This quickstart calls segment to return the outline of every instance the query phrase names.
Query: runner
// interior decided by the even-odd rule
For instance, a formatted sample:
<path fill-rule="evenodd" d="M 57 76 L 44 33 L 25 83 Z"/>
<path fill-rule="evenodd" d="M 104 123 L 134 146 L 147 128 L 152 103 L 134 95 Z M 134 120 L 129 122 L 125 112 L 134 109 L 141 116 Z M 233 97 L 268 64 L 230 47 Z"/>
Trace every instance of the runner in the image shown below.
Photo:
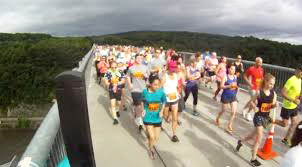
<path fill-rule="evenodd" d="M 244 72 L 243 63 L 241 62 L 242 58 L 241 55 L 238 55 L 236 61 L 232 64 L 234 64 L 236 68 L 235 72 L 236 70 L 235 75 L 236 73 L 237 78 L 239 78 L 242 72 L 243 73 Z"/>
<path fill-rule="evenodd" d="M 190 66 L 187 67 L 186 71 L 187 81 L 185 89 L 185 93 L 184 102 L 186 102 L 189 96 L 191 92 L 193 96 L 193 115 L 196 116 L 200 115 L 201 114 L 196 111 L 196 106 L 198 102 L 198 81 L 200 77 L 200 72 L 198 68 L 197 70 L 196 63 L 196 59 L 194 58 L 190 60 Z M 184 109 L 185 111 L 185 106 Z"/>
<path fill-rule="evenodd" d="M 124 74 L 117 69 L 117 63 L 114 61 L 112 61 L 110 65 L 110 69 L 108 71 L 105 75 L 105 82 L 107 86 L 108 88 L 109 86 L 109 95 L 111 104 L 111 108 L 112 116 L 114 120 L 113 124 L 115 125 L 119 123 L 117 117 L 119 117 L 119 110 L 116 108 L 121 105 L 120 104 L 122 92 L 122 86 L 125 82 L 125 78 Z"/>
<path fill-rule="evenodd" d="M 126 92 L 126 88 L 125 87 L 126 83 L 125 83 L 121 85 L 122 93 L 120 108 L 121 110 L 122 108 L 125 112 L 127 109 L 125 105 Z M 127 69 L 123 62 L 122 63 L 120 59 L 119 61 L 121 62 L 118 62 L 118 69 L 122 74 L 123 72 L 124 77 L 125 75 L 126 77 Z"/>
<path fill-rule="evenodd" d="M 197 65 L 196 65 L 197 67 L 200 71 L 200 76 L 201 76 L 199 81 L 202 82 L 203 82 L 204 72 L 205 63 L 203 59 L 203 55 L 199 52 L 198 51 L 195 55 L 195 57 L 197 61 Z"/>
<path fill-rule="evenodd" d="M 289 119 L 291 120 L 291 124 L 288 130 L 286 135 L 282 141 L 285 145 L 290 145 L 289 140 L 298 122 L 298 113 L 297 108 L 300 103 L 301 99 L 301 87 L 302 69 L 302 65 L 299 65 L 296 71 L 295 75 L 288 79 L 283 88 L 281 92 L 281 96 L 282 95 L 284 99 L 283 104 L 280 115 L 282 119 L 283 120 L 277 120 L 276 122 L 280 125 L 284 127 L 288 127 L 289 123 Z"/>
<path fill-rule="evenodd" d="M 247 83 L 250 89 L 250 92 L 251 98 L 256 95 L 259 91 L 263 78 L 263 77 L 262 58 L 258 57 L 257 57 L 255 61 L 256 62 L 255 66 L 252 66 L 248 68 L 244 75 L 244 79 Z M 247 119 L 248 121 L 252 121 L 251 111 L 256 109 L 255 102 L 251 102 L 251 103 L 248 102 L 245 106 L 243 110 L 243 117 Z M 247 115 L 245 109 L 248 108 L 249 108 Z"/>
<path fill-rule="evenodd" d="M 215 91 L 213 99 L 216 101 L 217 101 L 217 96 L 219 93 L 221 89 L 220 87 L 222 79 L 225 78 L 225 77 L 227 73 L 226 62 L 227 64 L 227 58 L 224 56 L 222 56 L 220 60 L 220 62 L 215 71 L 216 76 L 217 90 Z"/>
<path fill-rule="evenodd" d="M 109 66 L 108 64 L 105 56 L 102 56 L 102 57 L 99 63 L 97 64 L 98 70 L 100 74 L 99 80 L 98 81 L 101 86 L 103 83 L 103 79 L 108 70 Z"/>
<path fill-rule="evenodd" d="M 164 117 L 166 121 L 166 122 L 170 123 L 169 117 L 170 115 L 169 111 L 171 108 L 172 114 L 172 129 L 173 135 L 171 139 L 174 142 L 178 142 L 179 140 L 177 136 L 176 135 L 176 130 L 178 123 L 178 101 L 180 96 L 177 89 L 178 83 L 179 78 L 176 72 L 178 71 L 177 66 L 177 62 L 173 60 L 169 62 L 168 70 L 163 76 L 162 80 L 162 84 L 166 98 L 167 103 L 166 104 L 164 112 Z"/>
<path fill-rule="evenodd" d="M 160 56 L 160 50 L 158 49 L 157 48 L 153 58 L 152 57 L 151 61 L 148 66 L 149 66 L 150 73 L 154 73 L 158 75 L 160 79 L 161 75 L 162 77 L 162 72 L 164 71 L 164 67 L 166 64 L 166 62 L 163 57 L 162 59 Z"/>
<path fill-rule="evenodd" d="M 143 110 L 142 95 L 143 90 L 146 88 L 146 84 L 145 80 L 148 76 L 149 73 L 146 66 L 142 64 L 143 56 L 139 54 L 138 53 L 135 57 L 135 64 L 130 67 L 128 71 L 127 79 L 128 87 L 131 92 L 131 94 L 133 101 L 135 122 L 139 127 L 139 131 L 143 130 L 143 125 L 142 114 Z"/>
<path fill-rule="evenodd" d="M 144 114 L 143 112 L 144 118 L 144 125 L 145 125 L 148 136 L 149 144 L 149 152 L 151 159 L 155 159 L 155 153 L 154 146 L 157 141 L 158 141 L 160 134 L 162 121 L 163 111 L 165 107 L 166 99 L 165 92 L 164 94 L 163 89 L 160 89 L 160 81 L 158 77 L 151 74 L 149 78 L 149 82 L 150 84 L 148 88 L 143 90 L 142 96 L 143 98 Z"/>
<path fill-rule="evenodd" d="M 228 124 L 227 129 L 228 132 L 232 133 L 233 131 L 233 121 L 234 121 L 237 110 L 237 97 L 236 99 L 237 93 L 237 77 L 235 74 L 235 67 L 234 65 L 230 65 L 230 66 L 228 69 L 228 75 L 227 75 L 223 78 L 222 79 L 220 84 L 220 88 L 223 89 L 223 92 L 221 96 L 222 108 L 221 112 L 218 115 L 216 119 L 216 123 L 219 127 L 220 125 L 220 124 L 219 120 L 229 105 L 231 106 L 231 117 Z"/>
<path fill-rule="evenodd" d="M 212 52 L 211 58 L 207 61 L 208 73 L 208 74 L 210 78 L 206 81 L 205 85 L 207 86 L 208 83 L 210 83 L 210 89 L 213 89 L 212 85 L 214 81 L 216 76 L 215 71 L 218 64 L 218 59 L 216 58 L 217 56 L 216 52 Z"/>
<path fill-rule="evenodd" d="M 101 58 L 99 55 L 98 51 L 95 51 L 95 55 L 96 55 L 94 59 L 94 63 L 96 70 L 96 75 L 97 73 L 96 78 L 97 82 L 99 82 L 100 76 L 100 72 L 98 68 L 98 63 L 100 62 Z"/>
<path fill-rule="evenodd" d="M 264 128 L 268 127 L 269 125 L 272 121 L 269 115 L 271 110 L 272 109 L 276 107 L 277 103 L 277 96 L 273 89 L 274 87 L 275 81 L 275 77 L 268 73 L 265 76 L 263 84 L 262 82 L 262 86 L 261 90 L 256 93 L 248 103 L 252 103 L 257 100 L 257 107 L 259 111 L 254 115 L 254 119 L 253 120 L 255 128 L 255 130 L 247 136 L 241 140 L 238 140 L 236 151 L 239 151 L 241 147 L 243 142 L 247 141 L 256 137 L 256 139 L 253 146 L 252 157 L 251 162 L 250 160 L 251 165 L 256 166 L 260 166 L 261 164 L 256 158 L 257 152 L 261 143 L 263 134 Z"/>

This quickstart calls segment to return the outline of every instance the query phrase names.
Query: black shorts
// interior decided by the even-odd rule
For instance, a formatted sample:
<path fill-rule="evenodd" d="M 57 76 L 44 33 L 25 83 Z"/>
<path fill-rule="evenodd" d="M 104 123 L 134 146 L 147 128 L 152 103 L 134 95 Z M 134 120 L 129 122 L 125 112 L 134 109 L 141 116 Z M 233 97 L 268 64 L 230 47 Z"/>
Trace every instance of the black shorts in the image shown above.
<path fill-rule="evenodd" d="M 132 92 L 131 94 L 133 102 L 133 105 L 138 106 L 136 105 L 141 105 L 143 100 L 142 93 L 140 92 Z"/>
<path fill-rule="evenodd" d="M 282 107 L 280 115 L 282 119 L 286 119 L 287 121 L 290 117 L 294 117 L 298 115 L 298 113 L 297 108 L 293 109 L 287 109 L 283 107 Z"/>
<path fill-rule="evenodd" d="M 103 78 L 104 77 L 106 73 L 100 73 L 100 77 Z"/>
<path fill-rule="evenodd" d="M 121 89 L 118 88 L 115 94 L 112 90 L 109 90 L 109 95 L 110 99 L 116 99 L 117 101 L 121 101 L 122 92 Z"/>
<path fill-rule="evenodd" d="M 120 86 L 121 89 L 125 88 L 125 84 L 123 84 L 121 85 Z"/>
<path fill-rule="evenodd" d="M 144 122 L 144 125 L 153 125 L 155 127 L 161 127 L 162 123 L 163 122 L 158 123 L 154 123 Z"/>
<path fill-rule="evenodd" d="M 216 75 L 214 71 L 210 71 L 209 70 L 208 75 L 211 77 Z"/>
<path fill-rule="evenodd" d="M 259 113 L 256 113 L 253 119 L 253 122 L 255 127 L 262 126 L 264 127 L 262 128 L 267 128 L 272 122 L 271 118 L 268 116 L 270 115 L 266 116 L 260 114 L 262 113 L 257 112 Z"/>

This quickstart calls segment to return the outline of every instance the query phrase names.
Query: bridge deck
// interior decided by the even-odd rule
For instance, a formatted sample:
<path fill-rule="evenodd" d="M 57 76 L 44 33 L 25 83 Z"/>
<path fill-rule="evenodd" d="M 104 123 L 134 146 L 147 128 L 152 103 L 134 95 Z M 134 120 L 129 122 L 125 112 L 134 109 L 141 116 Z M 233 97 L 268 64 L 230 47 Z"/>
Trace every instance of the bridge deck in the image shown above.
<path fill-rule="evenodd" d="M 213 90 L 202 87 L 199 91 L 199 98 L 197 110 L 202 114 L 198 117 L 193 116 L 187 112 L 181 115 L 182 125 L 178 127 L 177 132 L 180 142 L 174 144 L 170 139 L 172 134 L 171 125 L 164 122 L 163 127 L 164 131 L 162 131 L 159 141 L 156 146 L 157 152 L 157 156 L 155 160 L 150 160 L 147 151 L 147 139 L 145 135 L 139 133 L 133 119 L 131 112 L 132 109 L 130 96 L 127 96 L 127 102 L 128 112 L 121 112 L 120 124 L 116 126 L 113 125 L 111 116 L 109 112 L 109 102 L 108 93 L 95 82 L 95 69 L 91 68 L 88 92 L 88 104 L 93 144 L 96 163 L 97 166 L 115 166 L 128 164 L 126 166 L 154 166 L 158 167 L 163 166 L 175 167 L 180 166 L 200 167 L 201 165 L 207 167 L 228 166 L 233 167 L 246 166 L 251 157 L 250 148 L 250 144 L 246 144 L 239 153 L 235 153 L 234 149 L 237 139 L 244 136 L 253 129 L 252 123 L 244 120 L 240 114 L 237 115 L 234 126 L 235 132 L 233 137 L 214 124 L 215 117 L 220 110 L 220 103 L 212 101 Z M 285 146 L 281 144 L 282 137 L 285 133 L 285 129 L 277 127 L 275 136 L 273 149 L 282 155 L 288 150 Z M 249 96 L 245 93 L 241 91 L 238 95 L 239 102 L 238 109 L 239 113 L 249 98 Z M 265 166 L 278 166 L 282 157 L 279 156 L 273 160 L 260 162 Z M 225 114 L 221 120 L 222 127 L 226 126 L 230 114 Z M 187 100 L 187 108 L 192 109 L 192 96 Z M 278 116 L 281 109 L 278 109 Z"/>

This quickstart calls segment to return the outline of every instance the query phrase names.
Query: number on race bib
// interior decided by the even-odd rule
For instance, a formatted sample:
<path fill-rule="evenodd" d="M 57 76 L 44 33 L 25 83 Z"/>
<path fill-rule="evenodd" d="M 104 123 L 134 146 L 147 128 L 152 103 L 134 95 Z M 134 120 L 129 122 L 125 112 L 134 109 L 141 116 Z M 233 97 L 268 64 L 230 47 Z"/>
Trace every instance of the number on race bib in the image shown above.
<path fill-rule="evenodd" d="M 160 106 L 159 103 L 151 103 L 148 105 L 149 111 L 158 111 Z"/>

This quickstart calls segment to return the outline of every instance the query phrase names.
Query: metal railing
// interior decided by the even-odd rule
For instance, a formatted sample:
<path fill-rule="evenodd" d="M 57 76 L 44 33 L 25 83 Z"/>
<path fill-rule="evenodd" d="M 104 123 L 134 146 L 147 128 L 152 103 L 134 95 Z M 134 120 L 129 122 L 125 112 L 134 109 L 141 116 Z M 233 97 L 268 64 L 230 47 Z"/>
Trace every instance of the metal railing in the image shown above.
<path fill-rule="evenodd" d="M 27 147 L 21 158 L 21 159 L 18 163 L 17 167 L 22 167 L 23 164 L 29 167 L 56 167 L 61 160 L 66 156 L 66 152 L 62 133 L 60 127 L 60 122 L 58 109 L 57 102 L 55 102 L 39 127 L 36 132 L 30 143 Z M 72 70 L 86 73 L 85 72 L 88 63 L 92 56 L 95 49 L 95 45 L 93 45 L 91 49 L 83 58 L 79 63 L 79 67 Z"/>
<path fill-rule="evenodd" d="M 280 99 L 280 92 L 288 78 L 295 74 L 295 69 L 289 68 L 284 67 L 275 65 L 267 64 L 266 65 L 264 62 L 263 67 L 265 73 L 270 73 L 276 77 L 275 88 L 275 90 L 279 97 Z M 195 53 L 185 52 L 178 52 L 182 55 L 183 55 L 184 62 L 187 64 L 189 59 Z M 256 63 L 252 61 L 242 60 L 243 65 L 245 70 L 249 67 L 255 64 Z M 241 75 L 239 79 L 240 87 L 243 89 L 247 90 L 247 86 L 242 76 L 244 75 Z M 232 58 L 228 58 L 226 59 L 230 62 L 233 62 L 237 59 Z"/>

